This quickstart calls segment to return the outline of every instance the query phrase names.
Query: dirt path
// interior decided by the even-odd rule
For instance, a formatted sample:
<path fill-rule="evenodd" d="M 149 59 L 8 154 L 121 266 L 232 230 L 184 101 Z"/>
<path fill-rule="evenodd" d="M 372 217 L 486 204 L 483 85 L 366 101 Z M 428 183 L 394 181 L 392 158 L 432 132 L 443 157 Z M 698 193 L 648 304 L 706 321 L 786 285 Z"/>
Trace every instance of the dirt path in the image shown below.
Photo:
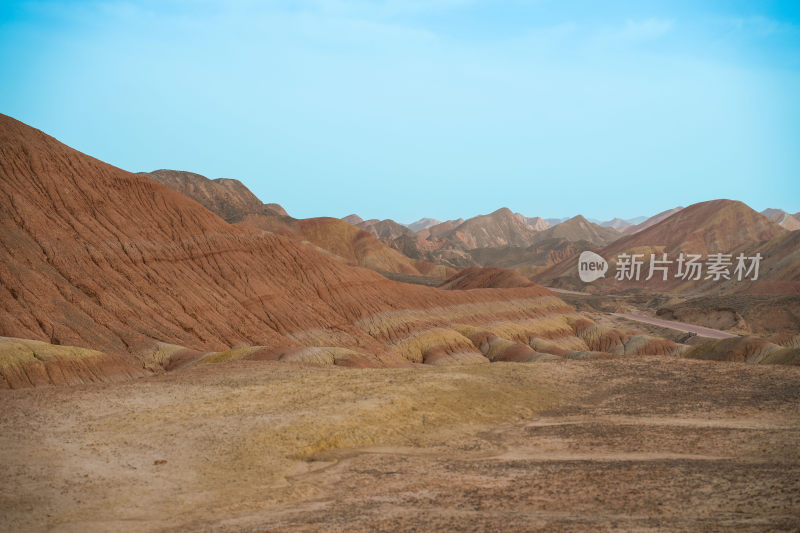
<path fill-rule="evenodd" d="M 679 322 L 660 319 L 638 314 L 618 313 L 611 313 L 613 316 L 673 329 L 686 332 L 694 333 L 700 336 L 716 339 L 720 339 L 736 337 L 737 335 L 719 330 Z"/>
<path fill-rule="evenodd" d="M 587 296 L 591 296 L 593 294 L 582 292 L 569 290 L 565 289 L 561 289 L 550 287 L 545 287 L 549 290 L 556 293 L 575 295 Z"/>

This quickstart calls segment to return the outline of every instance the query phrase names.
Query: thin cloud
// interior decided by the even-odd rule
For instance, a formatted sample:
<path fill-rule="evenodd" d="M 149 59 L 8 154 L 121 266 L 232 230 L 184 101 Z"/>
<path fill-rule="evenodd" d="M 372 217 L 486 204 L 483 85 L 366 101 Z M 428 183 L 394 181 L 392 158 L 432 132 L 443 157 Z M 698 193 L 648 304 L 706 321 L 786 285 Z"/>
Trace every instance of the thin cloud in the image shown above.
<path fill-rule="evenodd" d="M 610 30 L 606 35 L 610 39 L 618 41 L 635 42 L 649 41 L 658 39 L 669 33 L 673 28 L 675 24 L 673 20 L 669 19 L 649 18 L 642 20 L 627 20 L 623 27 Z"/>

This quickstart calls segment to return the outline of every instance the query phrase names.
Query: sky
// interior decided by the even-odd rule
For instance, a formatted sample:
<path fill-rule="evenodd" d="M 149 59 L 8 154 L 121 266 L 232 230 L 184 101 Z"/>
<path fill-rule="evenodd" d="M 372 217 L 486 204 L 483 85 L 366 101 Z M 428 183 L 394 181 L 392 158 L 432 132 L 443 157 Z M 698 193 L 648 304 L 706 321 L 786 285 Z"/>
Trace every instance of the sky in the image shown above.
<path fill-rule="evenodd" d="M 28 1 L 4 0 L 0 6 L 0 111 L 42 130 L 74 148 L 131 172 L 170 168 L 241 180 L 264 202 L 280 202 L 294 217 L 357 215 L 408 222 L 427 216 L 443 220 L 488 213 L 505 206 L 529 216 L 562 217 L 580 214 L 602 220 L 654 214 L 673 207 L 716 198 L 740 199 L 758 211 L 770 207 L 800 212 L 800 2 L 671 0 L 667 1 L 475 0 L 270 0 Z"/>

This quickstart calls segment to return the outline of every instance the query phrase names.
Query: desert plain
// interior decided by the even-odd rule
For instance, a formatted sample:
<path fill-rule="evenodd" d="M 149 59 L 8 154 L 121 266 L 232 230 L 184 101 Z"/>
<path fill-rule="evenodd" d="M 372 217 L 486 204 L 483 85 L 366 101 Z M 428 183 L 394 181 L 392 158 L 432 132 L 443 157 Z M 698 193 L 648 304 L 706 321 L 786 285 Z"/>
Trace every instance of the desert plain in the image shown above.
<path fill-rule="evenodd" d="M 641 357 L 606 360 L 571 360 L 389 369 L 348 369 L 259 361 L 207 365 L 133 381 L 0 391 L 0 523 L 5 531 L 94 531 L 658 531 L 796 531 L 800 524 L 800 373 L 799 367 L 697 361 L 668 357 Z"/>

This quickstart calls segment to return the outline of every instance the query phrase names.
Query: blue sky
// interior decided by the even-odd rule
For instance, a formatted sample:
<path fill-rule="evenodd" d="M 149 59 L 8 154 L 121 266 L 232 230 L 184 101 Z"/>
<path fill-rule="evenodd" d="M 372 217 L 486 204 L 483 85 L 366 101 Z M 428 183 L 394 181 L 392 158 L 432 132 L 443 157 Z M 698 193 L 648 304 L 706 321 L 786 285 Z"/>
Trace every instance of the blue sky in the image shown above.
<path fill-rule="evenodd" d="M 714 198 L 737 198 L 760 210 L 770 206 L 800 212 L 800 2 L 702 1 L 546 1 L 390 0 L 204 1 L 174 0 L 131 2 L 111 0 L 91 2 L 2 2 L 0 9 L 0 111 L 23 121 L 88 154 L 133 172 L 168 167 L 241 180 L 265 202 L 281 202 L 294 217 L 343 216 L 352 213 L 407 222 L 426 216 L 442 219 L 472 216 L 506 206 L 530 216 L 559 217 L 581 213 L 592 218 L 633 217 Z"/>

